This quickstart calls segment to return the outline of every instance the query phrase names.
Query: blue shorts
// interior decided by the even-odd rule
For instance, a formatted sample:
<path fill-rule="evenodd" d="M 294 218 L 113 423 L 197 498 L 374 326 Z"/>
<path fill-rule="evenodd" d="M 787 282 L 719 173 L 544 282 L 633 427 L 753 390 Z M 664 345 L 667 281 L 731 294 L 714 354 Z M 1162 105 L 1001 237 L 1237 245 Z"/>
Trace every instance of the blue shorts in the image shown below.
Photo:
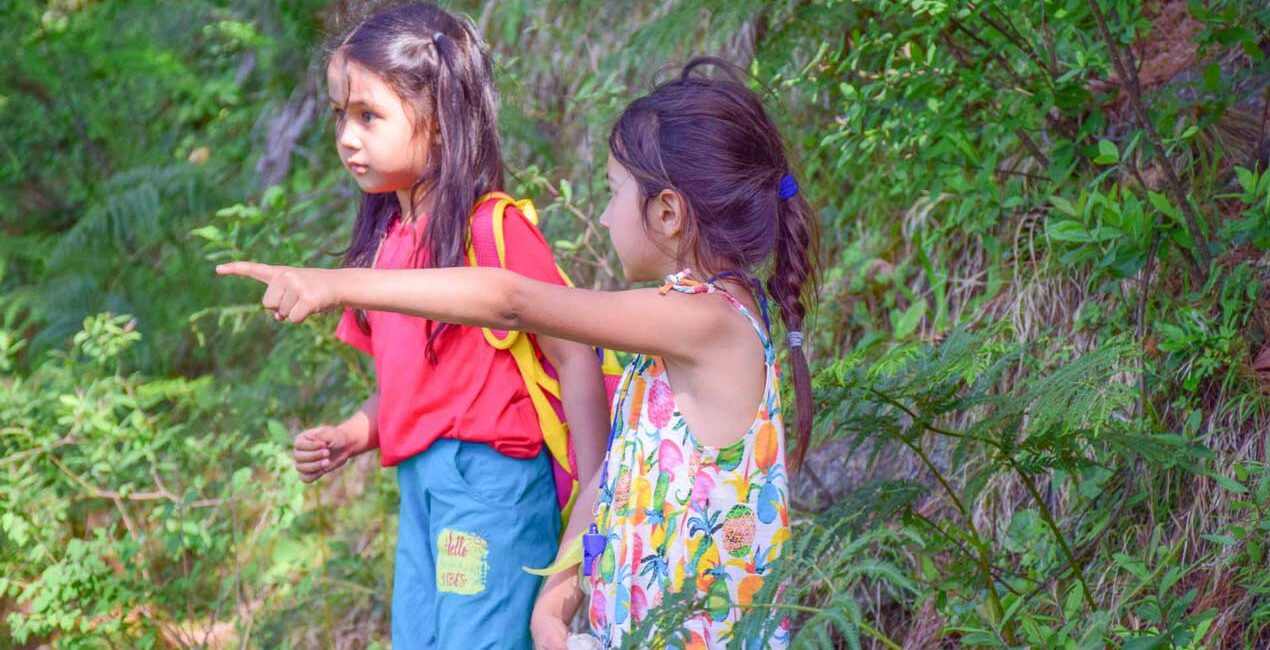
<path fill-rule="evenodd" d="M 540 568 L 555 560 L 561 523 L 550 461 L 545 450 L 532 460 L 507 457 L 486 444 L 444 439 L 396 466 L 400 497 L 399 530 L 392 601 L 392 643 L 394 650 L 438 649 L 531 648 L 530 615 L 542 579 L 521 570 L 524 566 Z"/>

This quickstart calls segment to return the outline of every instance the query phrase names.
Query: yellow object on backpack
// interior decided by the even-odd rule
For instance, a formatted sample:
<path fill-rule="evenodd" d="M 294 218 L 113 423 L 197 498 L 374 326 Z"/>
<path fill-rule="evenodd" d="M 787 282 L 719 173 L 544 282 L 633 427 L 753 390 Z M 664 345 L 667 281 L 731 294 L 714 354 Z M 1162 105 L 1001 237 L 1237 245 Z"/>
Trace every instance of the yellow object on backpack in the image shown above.
<path fill-rule="evenodd" d="M 553 461 L 553 472 L 563 521 L 567 522 L 580 488 L 578 474 L 567 424 L 561 417 L 559 381 L 549 374 L 531 338 L 516 331 L 497 332 L 489 328 L 482 328 L 484 339 L 497 350 L 506 350 L 512 355 L 535 409 L 546 446 Z M 472 266 L 494 266 L 488 250 L 487 236 L 491 231 L 499 268 L 506 268 L 506 252 L 503 223 L 508 206 L 516 207 L 534 227 L 538 225 L 538 215 L 530 199 L 516 200 L 501 191 L 481 196 L 473 213 L 467 249 L 468 262 Z M 600 350 L 602 362 L 601 367 L 610 401 L 622 368 L 612 350 Z M 476 220 L 482 206 L 489 200 L 495 200 L 488 232 L 483 223 L 478 224 Z M 574 285 L 558 264 L 555 268 L 568 287 Z"/>

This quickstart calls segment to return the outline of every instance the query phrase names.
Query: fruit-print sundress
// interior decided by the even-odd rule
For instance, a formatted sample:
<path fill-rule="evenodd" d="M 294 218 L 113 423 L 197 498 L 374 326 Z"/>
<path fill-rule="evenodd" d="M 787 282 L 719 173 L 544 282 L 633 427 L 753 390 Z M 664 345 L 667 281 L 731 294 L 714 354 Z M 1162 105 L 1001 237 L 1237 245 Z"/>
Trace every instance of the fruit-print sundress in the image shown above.
<path fill-rule="evenodd" d="M 723 648 L 731 642 L 733 628 L 764 583 L 789 536 L 788 483 L 776 353 L 767 332 L 744 306 L 714 284 L 686 281 L 687 271 L 668 277 L 665 291 L 714 294 L 723 298 L 750 321 L 764 346 L 766 381 L 754 421 L 741 439 L 721 449 L 701 444 L 690 431 L 677 406 L 661 357 L 638 354 L 625 369 L 615 405 L 612 436 L 596 506 L 596 522 L 607 543 L 591 576 L 589 619 L 593 633 L 608 647 L 616 647 L 667 596 L 687 588 L 706 603 L 706 611 L 690 617 L 685 623 L 689 648 Z M 789 639 L 788 621 L 783 619 L 773 634 L 762 640 L 742 639 L 741 648 L 785 648 Z"/>

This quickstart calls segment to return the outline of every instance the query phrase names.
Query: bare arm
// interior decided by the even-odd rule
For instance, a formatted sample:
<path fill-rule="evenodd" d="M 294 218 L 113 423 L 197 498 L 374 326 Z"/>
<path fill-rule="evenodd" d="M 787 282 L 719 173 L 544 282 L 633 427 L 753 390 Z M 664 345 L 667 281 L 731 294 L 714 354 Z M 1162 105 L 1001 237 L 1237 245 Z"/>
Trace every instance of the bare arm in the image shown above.
<path fill-rule="evenodd" d="M 715 301 L 701 301 L 673 292 L 663 295 L 653 289 L 610 292 L 577 289 L 536 281 L 506 270 L 491 268 L 448 268 L 409 270 L 311 269 L 272 266 L 249 262 L 235 262 L 218 267 L 218 273 L 247 276 L 269 285 L 261 302 L 281 319 L 301 323 L 308 315 L 342 306 L 403 313 L 445 322 L 535 333 L 610 348 L 662 356 L 692 364 L 714 352 L 718 333 L 731 327 L 735 319 Z"/>
<path fill-rule="evenodd" d="M 581 485 L 586 485 L 592 473 L 599 467 L 609 427 L 609 413 L 599 361 L 593 347 L 547 336 L 539 336 L 536 341 L 556 369 L 560 379 L 561 401 L 575 448 L 578 476 Z"/>

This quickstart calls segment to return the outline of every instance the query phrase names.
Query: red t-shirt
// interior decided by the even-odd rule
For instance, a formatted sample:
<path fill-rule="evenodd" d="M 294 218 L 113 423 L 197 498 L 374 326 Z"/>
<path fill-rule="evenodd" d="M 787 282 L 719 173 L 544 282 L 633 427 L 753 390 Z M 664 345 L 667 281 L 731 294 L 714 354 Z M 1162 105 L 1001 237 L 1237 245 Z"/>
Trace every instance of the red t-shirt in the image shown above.
<path fill-rule="evenodd" d="M 358 328 L 352 310 L 346 310 L 336 332 L 337 338 L 373 356 L 380 397 L 378 428 L 382 466 L 392 466 L 427 449 L 435 439 L 444 438 L 486 443 L 509 457 L 530 458 L 538 454 L 543 442 L 536 412 L 510 352 L 493 348 L 477 327 L 453 325 L 435 341 L 436 365 L 429 362 L 425 354 L 429 321 L 420 317 L 377 311 L 367 311 L 371 332 L 367 335 Z M 550 248 L 538 230 L 513 206 L 505 211 L 504 232 L 507 268 L 533 279 L 562 285 Z M 413 224 L 404 224 L 395 216 L 382 244 L 375 269 L 422 268 L 424 263 L 409 264 L 426 225 L 420 218 Z M 479 207 L 478 219 L 488 219 L 495 201 L 488 201 Z"/>

